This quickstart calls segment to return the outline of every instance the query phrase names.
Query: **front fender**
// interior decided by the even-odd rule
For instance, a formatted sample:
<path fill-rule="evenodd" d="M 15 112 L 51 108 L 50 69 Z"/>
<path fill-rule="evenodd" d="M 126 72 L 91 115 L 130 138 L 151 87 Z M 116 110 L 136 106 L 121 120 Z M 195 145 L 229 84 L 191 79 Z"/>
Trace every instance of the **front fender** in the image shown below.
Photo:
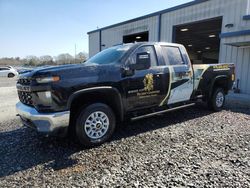
<path fill-rule="evenodd" d="M 94 96 L 95 92 L 104 93 L 110 92 L 114 94 L 115 98 L 114 97 L 114 101 L 117 106 L 119 113 L 120 119 L 123 120 L 124 116 L 124 109 L 122 99 L 120 92 L 116 88 L 109 86 L 101 86 L 97 87 L 93 87 L 84 89 L 77 91 L 70 96 L 67 103 L 67 107 L 69 110 L 71 106 L 73 101 L 78 97 L 84 94 L 89 94 L 93 93 Z"/>

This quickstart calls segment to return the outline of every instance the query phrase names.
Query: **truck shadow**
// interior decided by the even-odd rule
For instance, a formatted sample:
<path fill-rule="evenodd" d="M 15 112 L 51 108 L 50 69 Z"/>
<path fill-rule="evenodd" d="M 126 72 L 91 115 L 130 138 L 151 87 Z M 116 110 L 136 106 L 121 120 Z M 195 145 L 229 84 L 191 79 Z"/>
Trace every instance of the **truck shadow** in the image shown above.
<path fill-rule="evenodd" d="M 33 167 L 57 170 L 68 168 L 77 164 L 79 160 L 71 158 L 73 154 L 81 152 L 92 152 L 91 150 L 83 149 L 68 139 L 67 138 L 63 139 L 49 137 L 47 138 L 38 138 L 36 133 L 26 128 L 22 128 L 7 132 L 0 132 L 0 178 L 11 175 L 17 172 L 29 169 Z M 146 132 L 162 128 L 193 119 L 202 117 L 210 114 L 213 112 L 206 110 L 202 105 L 180 110 L 151 118 L 129 123 L 124 126 L 119 126 L 110 142 L 137 135 Z M 101 149 L 105 150 L 105 146 Z"/>
<path fill-rule="evenodd" d="M 159 129 L 170 126 L 187 121 L 193 119 L 198 118 L 212 114 L 213 112 L 206 109 L 206 108 L 207 107 L 202 104 L 200 104 L 193 107 L 185 108 L 187 109 L 182 109 L 175 111 L 169 112 L 152 117 L 132 122 L 125 123 L 124 125 L 120 126 L 116 132 L 116 133 L 113 138 L 113 140 L 119 140 L 123 138 L 134 136 L 135 136 L 142 133 Z"/>

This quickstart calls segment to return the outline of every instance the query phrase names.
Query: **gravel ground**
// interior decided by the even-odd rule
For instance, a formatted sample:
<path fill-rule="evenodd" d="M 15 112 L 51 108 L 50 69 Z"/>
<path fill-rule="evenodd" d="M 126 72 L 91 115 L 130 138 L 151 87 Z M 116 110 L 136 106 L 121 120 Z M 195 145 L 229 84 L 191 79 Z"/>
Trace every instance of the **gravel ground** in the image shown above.
<path fill-rule="evenodd" d="M 0 89 L 3 89 L 5 87 L 14 87 L 17 79 L 17 77 L 11 78 L 6 78 L 0 77 Z"/>
<path fill-rule="evenodd" d="M 16 102 L 17 104 L 18 98 L 17 93 L 15 85 L 16 81 L 16 78 L 4 78 L 0 77 L 0 116 L 0 121 L 4 121 L 6 120 L 15 118 L 16 112 L 15 107 Z M 1 127 L 0 130 L 1 132 Z"/>
<path fill-rule="evenodd" d="M 179 187 L 250 187 L 250 109 L 227 104 L 224 110 L 218 113 L 212 113 L 201 105 L 186 109 L 127 124 L 119 127 L 111 141 L 99 147 L 91 149 L 83 149 L 66 139 L 38 137 L 32 130 L 21 127 L 18 119 L 13 116 L 1 119 L 0 124 L 0 187 L 95 187 L 99 186 L 108 187 L 120 186 L 125 187 L 153 187 L 157 186 L 164 187 L 168 186 Z"/>

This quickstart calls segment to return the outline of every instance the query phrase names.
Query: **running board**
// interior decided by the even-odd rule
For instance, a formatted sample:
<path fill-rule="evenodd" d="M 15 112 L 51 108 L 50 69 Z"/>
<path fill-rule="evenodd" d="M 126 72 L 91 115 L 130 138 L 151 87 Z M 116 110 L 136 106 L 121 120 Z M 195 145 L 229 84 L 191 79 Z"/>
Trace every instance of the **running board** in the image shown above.
<path fill-rule="evenodd" d="M 155 112 L 148 114 L 140 116 L 138 116 L 130 119 L 133 121 L 149 117 L 159 114 L 162 114 L 163 113 L 172 111 L 188 107 L 193 106 L 197 103 L 192 103 L 190 104 L 185 105 L 177 107 L 176 107 L 169 109 L 157 112 Z"/>

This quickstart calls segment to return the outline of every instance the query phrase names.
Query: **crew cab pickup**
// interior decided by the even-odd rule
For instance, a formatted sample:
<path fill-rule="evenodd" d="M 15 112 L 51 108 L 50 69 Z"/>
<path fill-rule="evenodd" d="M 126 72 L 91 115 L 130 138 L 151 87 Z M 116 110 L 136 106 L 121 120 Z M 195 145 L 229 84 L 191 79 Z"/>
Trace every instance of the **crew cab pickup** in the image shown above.
<path fill-rule="evenodd" d="M 136 120 L 162 113 L 194 105 L 200 101 L 206 102 L 209 108 L 215 111 L 221 110 L 225 101 L 225 96 L 231 88 L 235 77 L 233 64 L 208 64 L 192 65 L 186 50 L 183 45 L 170 43 L 148 43 L 138 43 L 119 45 L 106 49 L 92 57 L 86 62 L 81 64 L 58 66 L 36 69 L 31 72 L 25 73 L 21 75 L 17 83 L 17 88 L 20 101 L 16 105 L 17 112 L 21 119 L 23 124 L 34 129 L 38 132 L 47 135 L 73 135 L 83 146 L 90 147 L 102 144 L 111 137 L 115 129 L 116 124 L 128 120 Z"/>

